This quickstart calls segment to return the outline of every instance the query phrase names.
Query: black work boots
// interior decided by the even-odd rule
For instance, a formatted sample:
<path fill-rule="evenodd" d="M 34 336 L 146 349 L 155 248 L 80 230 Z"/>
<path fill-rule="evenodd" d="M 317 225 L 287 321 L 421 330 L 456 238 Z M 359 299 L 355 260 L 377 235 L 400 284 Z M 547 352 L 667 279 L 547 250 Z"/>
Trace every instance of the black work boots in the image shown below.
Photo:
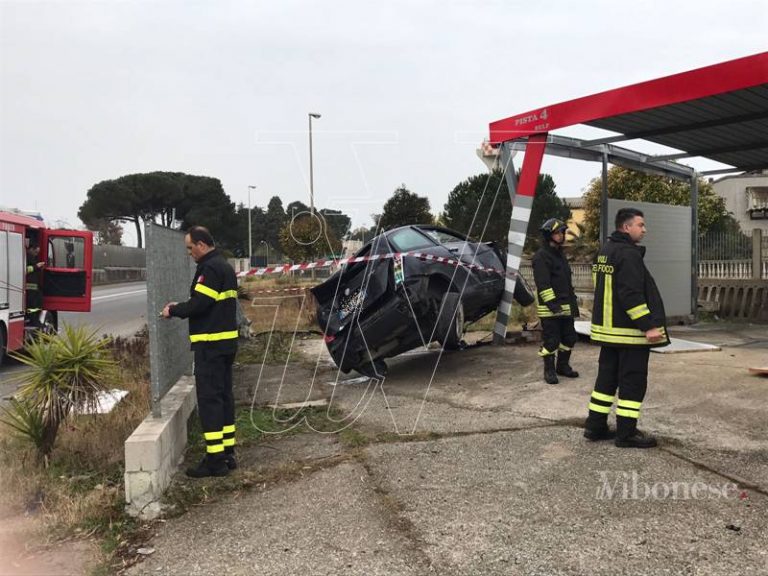
<path fill-rule="evenodd" d="M 576 378 L 580 375 L 577 371 L 573 370 L 569 363 L 571 351 L 566 351 L 560 350 L 557 355 L 556 374 L 571 378 Z"/>
<path fill-rule="evenodd" d="M 219 477 L 228 476 L 230 469 L 227 460 L 222 455 L 206 455 L 202 460 L 197 467 L 186 469 L 186 475 L 191 478 Z"/>
<path fill-rule="evenodd" d="M 555 365 L 555 356 L 552 354 L 543 357 L 544 367 L 544 380 L 549 384 L 558 384 L 559 382 L 556 372 Z"/>
<path fill-rule="evenodd" d="M 626 437 L 620 438 L 617 437 L 614 442 L 616 447 L 629 448 L 652 448 L 657 446 L 657 441 L 653 436 L 647 435 L 637 430 L 631 435 Z"/>

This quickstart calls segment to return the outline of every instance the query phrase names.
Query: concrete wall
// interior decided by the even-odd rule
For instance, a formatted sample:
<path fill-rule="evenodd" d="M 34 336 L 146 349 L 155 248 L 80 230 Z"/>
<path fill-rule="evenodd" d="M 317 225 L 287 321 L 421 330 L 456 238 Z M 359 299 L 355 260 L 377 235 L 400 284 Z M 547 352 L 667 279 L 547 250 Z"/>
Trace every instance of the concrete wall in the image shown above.
<path fill-rule="evenodd" d="M 179 381 L 162 399 L 162 415 L 159 419 L 149 415 L 125 442 L 125 495 L 129 513 L 148 519 L 156 517 L 161 511 L 158 501 L 169 484 L 183 456 L 187 438 L 187 422 L 196 405 L 194 382 L 191 377 L 182 377 Z"/>

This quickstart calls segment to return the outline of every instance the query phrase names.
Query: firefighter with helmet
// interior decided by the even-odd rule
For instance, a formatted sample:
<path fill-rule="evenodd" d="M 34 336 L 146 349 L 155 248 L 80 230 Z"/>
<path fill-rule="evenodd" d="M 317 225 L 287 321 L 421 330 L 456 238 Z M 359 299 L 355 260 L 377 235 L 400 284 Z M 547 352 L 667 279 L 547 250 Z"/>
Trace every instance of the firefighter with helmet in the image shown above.
<path fill-rule="evenodd" d="M 572 282 L 572 271 L 563 251 L 567 226 L 563 221 L 556 218 L 550 218 L 543 223 L 540 229 L 543 239 L 542 245 L 533 257 L 532 262 L 537 300 L 537 313 L 541 321 L 543 333 L 543 342 L 539 352 L 544 362 L 544 379 L 549 384 L 559 384 L 558 375 L 574 379 L 579 375 L 570 365 L 570 355 L 578 338 L 574 326 L 574 320 L 579 314 L 575 293 Z"/>

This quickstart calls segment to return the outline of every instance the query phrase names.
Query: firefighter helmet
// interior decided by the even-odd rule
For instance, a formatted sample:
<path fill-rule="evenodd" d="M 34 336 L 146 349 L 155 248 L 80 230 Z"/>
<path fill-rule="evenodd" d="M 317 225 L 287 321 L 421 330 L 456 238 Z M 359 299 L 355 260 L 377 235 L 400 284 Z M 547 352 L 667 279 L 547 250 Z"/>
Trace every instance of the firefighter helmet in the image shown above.
<path fill-rule="evenodd" d="M 549 240 L 555 232 L 561 232 L 565 233 L 567 226 L 563 221 L 556 218 L 550 218 L 543 223 L 540 229 L 545 239 Z"/>

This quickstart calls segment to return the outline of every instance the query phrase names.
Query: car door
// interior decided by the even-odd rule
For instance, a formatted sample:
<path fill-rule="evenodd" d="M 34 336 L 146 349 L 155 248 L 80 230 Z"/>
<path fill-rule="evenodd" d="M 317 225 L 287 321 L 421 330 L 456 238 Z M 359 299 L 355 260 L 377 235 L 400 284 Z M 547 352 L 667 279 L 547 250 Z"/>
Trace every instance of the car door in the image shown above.
<path fill-rule="evenodd" d="M 43 297 L 43 306 L 46 310 L 57 311 L 90 312 L 91 306 L 93 243 L 93 233 L 85 231 L 41 229 L 41 249 L 45 251 L 45 265 L 43 269 L 41 285 Z"/>

